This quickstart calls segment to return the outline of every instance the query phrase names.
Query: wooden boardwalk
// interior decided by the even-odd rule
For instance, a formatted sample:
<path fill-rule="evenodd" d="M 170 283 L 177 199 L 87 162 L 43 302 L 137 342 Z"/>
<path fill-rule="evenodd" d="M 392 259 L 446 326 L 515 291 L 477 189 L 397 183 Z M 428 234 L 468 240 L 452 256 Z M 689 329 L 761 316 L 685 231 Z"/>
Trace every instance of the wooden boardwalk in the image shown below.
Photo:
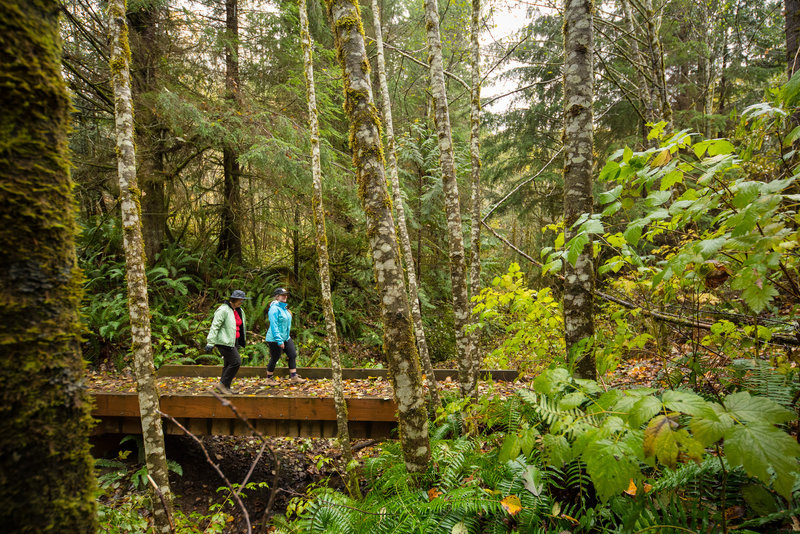
<path fill-rule="evenodd" d="M 304 437 L 335 437 L 337 432 L 334 400 L 330 397 L 288 397 L 257 395 L 233 395 L 223 397 L 236 407 L 237 412 L 265 436 Z M 164 394 L 160 396 L 161 411 L 168 414 L 195 435 L 231 435 L 246 436 L 251 434 L 250 429 L 231 409 L 210 393 L 194 394 Z M 347 398 L 350 437 L 380 439 L 396 437 L 396 404 L 392 398 Z M 108 434 L 141 434 L 137 394 L 133 393 L 117 393 L 93 392 L 94 402 L 92 416 L 100 421 L 93 431 L 96 436 Z M 159 376 L 214 377 L 220 374 L 221 366 L 164 366 L 159 371 Z M 343 369 L 345 379 L 384 378 L 387 370 L 375 369 Z M 310 379 L 331 378 L 331 369 L 308 368 L 299 370 L 301 375 Z M 482 377 L 503 381 L 516 379 L 515 371 L 482 371 Z M 265 368 L 241 367 L 237 377 L 265 376 Z M 183 430 L 164 418 L 165 434 L 182 434 Z M 458 372 L 451 370 L 437 370 L 437 379 L 442 380 L 449 376 L 456 376 Z M 289 372 L 285 369 L 276 369 L 276 375 L 284 376 Z"/>

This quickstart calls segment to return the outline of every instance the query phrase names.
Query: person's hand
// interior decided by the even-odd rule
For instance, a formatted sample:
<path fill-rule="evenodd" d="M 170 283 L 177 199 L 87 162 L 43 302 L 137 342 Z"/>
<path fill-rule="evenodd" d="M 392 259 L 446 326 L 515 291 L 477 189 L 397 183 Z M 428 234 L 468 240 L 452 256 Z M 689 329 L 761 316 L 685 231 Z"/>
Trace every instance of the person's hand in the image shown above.
<path fill-rule="evenodd" d="M 281 347 L 279 348 L 283 348 L 281 349 L 285 348 L 285 343 L 281 343 L 279 346 Z"/>
<path fill-rule="evenodd" d="M 206 344 L 205 348 L 205 352 L 207 353 L 211 353 L 213 351 L 214 345 L 212 344 Z"/>

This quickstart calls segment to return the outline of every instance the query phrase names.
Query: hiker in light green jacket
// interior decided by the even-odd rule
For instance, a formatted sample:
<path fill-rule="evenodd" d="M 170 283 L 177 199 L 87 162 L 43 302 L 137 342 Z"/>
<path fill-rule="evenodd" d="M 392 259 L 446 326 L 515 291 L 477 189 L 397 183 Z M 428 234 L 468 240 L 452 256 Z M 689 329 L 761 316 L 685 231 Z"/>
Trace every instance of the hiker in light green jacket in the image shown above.
<path fill-rule="evenodd" d="M 226 302 L 216 310 L 207 338 L 206 352 L 211 352 L 215 346 L 222 356 L 224 364 L 220 381 L 215 388 L 224 394 L 232 395 L 231 385 L 241 365 L 241 358 L 237 347 L 245 347 L 245 339 L 246 325 L 244 312 L 241 308 L 242 302 L 250 297 L 245 297 L 245 292 L 240 290 L 234 290 Z"/>

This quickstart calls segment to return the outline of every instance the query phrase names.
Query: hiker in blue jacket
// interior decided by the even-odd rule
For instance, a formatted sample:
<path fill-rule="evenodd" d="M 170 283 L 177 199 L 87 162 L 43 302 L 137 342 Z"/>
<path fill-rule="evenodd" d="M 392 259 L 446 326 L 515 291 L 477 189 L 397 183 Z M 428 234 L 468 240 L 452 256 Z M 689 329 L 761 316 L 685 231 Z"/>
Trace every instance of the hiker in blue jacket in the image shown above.
<path fill-rule="evenodd" d="M 296 349 L 293 341 L 290 336 L 292 314 L 287 308 L 287 303 L 289 292 L 284 288 L 277 288 L 272 295 L 274 299 L 269 308 L 268 317 L 270 323 L 266 338 L 270 353 L 270 359 L 267 369 L 267 385 L 274 385 L 278 383 L 273 378 L 274 369 L 283 352 L 288 356 L 288 364 L 290 375 L 290 382 L 299 383 L 306 381 L 297 375 L 296 356 Z"/>
<path fill-rule="evenodd" d="M 243 290 L 234 290 L 226 302 L 219 306 L 215 313 L 207 338 L 206 352 L 211 352 L 215 346 L 223 357 L 224 364 L 220 380 L 215 388 L 224 394 L 232 395 L 231 384 L 241 366 L 241 358 L 237 347 L 244 347 L 246 343 L 245 334 L 246 330 L 245 315 L 241 307 L 244 300 L 249 299 Z"/>

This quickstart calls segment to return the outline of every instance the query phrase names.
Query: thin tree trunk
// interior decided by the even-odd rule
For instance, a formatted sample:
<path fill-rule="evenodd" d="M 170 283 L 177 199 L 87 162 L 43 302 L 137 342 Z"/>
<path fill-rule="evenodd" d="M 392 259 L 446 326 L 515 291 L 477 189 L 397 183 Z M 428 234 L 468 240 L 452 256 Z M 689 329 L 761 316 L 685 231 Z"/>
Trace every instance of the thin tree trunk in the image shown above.
<path fill-rule="evenodd" d="M 369 64 L 364 42 L 362 22 L 358 5 L 349 0 L 325 0 L 333 29 L 337 50 L 337 56 L 343 70 L 345 102 L 345 109 L 350 122 L 350 143 L 359 186 L 359 193 L 367 220 L 367 230 L 381 303 L 384 332 L 384 346 L 398 410 L 399 433 L 406 467 L 409 472 L 420 473 L 426 470 L 431 454 L 419 359 L 413 333 L 394 224 L 384 171 L 380 124 L 374 102 L 369 79 Z"/>
<path fill-rule="evenodd" d="M 333 391 L 337 417 L 337 435 L 346 467 L 350 467 L 353 457 L 348 425 L 348 412 L 343 390 L 342 369 L 336 325 L 331 293 L 329 260 L 323 199 L 320 148 L 320 139 L 313 67 L 313 48 L 309 28 L 306 0 L 298 0 L 299 10 L 301 45 L 303 49 L 309 118 L 312 171 L 312 205 L 315 227 L 315 239 L 317 248 L 323 310 L 324 314 L 331 362 Z M 350 494 L 360 496 L 360 489 L 355 471 L 347 471 L 345 477 Z"/>
<path fill-rule="evenodd" d="M 437 382 L 429 353 L 422 320 L 418 286 L 410 239 L 408 232 L 404 208 L 403 195 L 399 180 L 394 136 L 393 121 L 383 48 L 383 42 L 379 8 L 376 0 L 372 0 L 372 5 L 377 51 L 378 78 L 383 102 L 383 111 L 385 132 L 387 144 L 386 148 L 388 171 L 393 194 L 394 212 L 400 237 L 400 242 L 405 268 L 411 312 L 420 360 L 424 370 L 431 404 L 432 408 L 440 405 Z"/>
<path fill-rule="evenodd" d="M 473 397 L 477 395 L 478 364 L 472 354 L 470 339 L 466 329 L 470 322 L 470 312 L 467 285 L 467 276 L 461 219 L 460 204 L 445 83 L 439 26 L 439 18 L 436 0 L 425 0 L 426 23 L 431 85 L 440 153 L 440 159 L 448 232 L 450 256 L 450 268 L 459 368 L 459 377 L 461 392 L 464 397 Z"/>
<path fill-rule="evenodd" d="M 480 20 L 481 4 L 480 0 L 472 0 L 471 25 L 471 85 L 472 89 L 470 119 L 471 126 L 470 139 L 471 169 L 471 233 L 470 240 L 471 244 L 470 297 L 476 297 L 480 292 L 481 259 L 480 255 L 481 245 L 481 197 L 480 116 L 481 107 L 480 98 L 481 87 L 480 70 Z M 480 367 L 481 361 L 478 349 L 477 336 L 479 331 L 476 329 L 472 335 L 471 347 L 474 352 L 473 358 Z"/>
<path fill-rule="evenodd" d="M 292 248 L 293 250 L 293 272 L 295 281 L 300 281 L 299 268 L 299 261 L 300 263 L 299 254 L 300 254 L 299 247 L 299 237 L 300 215 L 299 205 L 295 205 L 293 212 Z"/>
<path fill-rule="evenodd" d="M 621 4 L 625 21 L 627 25 L 630 35 L 629 44 L 633 57 L 637 63 L 635 67 L 639 84 L 638 90 L 639 98 L 643 107 L 643 113 L 647 122 L 655 122 L 655 112 L 653 107 L 655 98 L 653 97 L 652 85 L 648 80 L 642 70 L 646 62 L 641 51 L 636 35 L 636 25 L 631 11 L 630 0 L 622 0 Z"/>
<path fill-rule="evenodd" d="M 155 383 L 144 254 L 139 207 L 139 194 L 136 182 L 136 171 L 133 110 L 129 67 L 130 63 L 125 0 L 111 0 L 108 6 L 111 41 L 110 67 L 115 100 L 116 145 L 117 150 L 124 246 L 125 250 L 129 309 L 132 334 L 132 344 L 147 470 L 165 501 L 166 509 L 158 498 L 153 499 L 154 521 L 157 532 L 169 533 L 173 530 L 171 518 L 172 501 L 168 478 L 162 423 L 159 414 L 159 398 Z"/>
<path fill-rule="evenodd" d="M 5 532 L 46 533 L 67 532 L 92 533 L 98 531 L 94 494 L 96 486 L 88 442 L 92 421 L 89 414 L 91 402 L 83 384 L 84 366 L 80 348 L 82 329 L 79 314 L 83 279 L 75 258 L 76 208 L 71 177 L 68 141 L 70 98 L 61 75 L 59 25 L 60 2 L 52 0 L 10 0 L 0 5 L 0 129 L 3 133 L 0 155 L 0 241 L 4 257 L 0 263 L 0 320 L 2 324 L 0 366 L 0 524 Z"/>
<path fill-rule="evenodd" d="M 223 160 L 224 190 L 220 234 L 217 254 L 221 257 L 240 261 L 242 255 L 241 221 L 240 178 L 241 173 L 238 161 L 238 154 L 234 145 L 228 143 L 223 148 Z M 238 108 L 240 101 L 240 90 L 238 32 L 238 0 L 225 0 L 226 15 L 225 49 L 226 71 L 226 100 L 231 107 Z"/>
<path fill-rule="evenodd" d="M 563 33 L 565 50 L 564 85 L 564 213 L 566 239 L 571 239 L 575 233 L 573 225 L 582 213 L 592 213 L 593 127 L 593 39 L 593 0 L 565 0 Z M 566 261 L 563 304 L 565 324 L 565 338 L 568 362 L 581 378 L 595 378 L 596 370 L 593 349 L 594 333 L 593 310 L 594 272 L 591 242 L 583 248 L 574 266 Z"/>

